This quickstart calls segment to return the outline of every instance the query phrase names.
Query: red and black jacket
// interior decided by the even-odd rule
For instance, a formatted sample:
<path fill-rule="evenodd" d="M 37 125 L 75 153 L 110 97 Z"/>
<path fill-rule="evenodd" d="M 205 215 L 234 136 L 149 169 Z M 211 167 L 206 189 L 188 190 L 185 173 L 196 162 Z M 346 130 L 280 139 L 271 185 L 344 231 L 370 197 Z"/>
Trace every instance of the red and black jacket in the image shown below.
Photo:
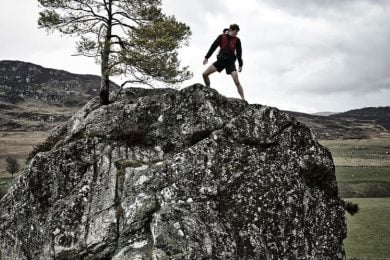
<path fill-rule="evenodd" d="M 236 57 L 241 68 L 243 66 L 241 40 L 237 37 L 231 36 L 228 34 L 222 34 L 217 37 L 217 38 L 213 43 L 210 48 L 205 57 L 207 59 L 209 59 L 213 53 L 217 48 L 217 47 L 221 47 L 220 52 L 227 49 L 232 57 L 232 62 L 234 62 Z"/>

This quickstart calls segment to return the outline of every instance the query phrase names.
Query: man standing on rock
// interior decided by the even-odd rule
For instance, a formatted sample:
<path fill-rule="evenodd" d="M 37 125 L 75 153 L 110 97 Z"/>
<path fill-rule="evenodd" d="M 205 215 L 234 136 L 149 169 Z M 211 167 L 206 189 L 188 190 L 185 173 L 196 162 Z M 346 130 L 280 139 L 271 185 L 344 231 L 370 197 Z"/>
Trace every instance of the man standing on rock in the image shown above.
<path fill-rule="evenodd" d="M 237 35 L 240 30 L 238 24 L 231 24 L 229 30 L 228 34 L 224 33 L 218 36 L 218 37 L 211 46 L 204 59 L 203 65 L 207 64 L 208 60 L 219 45 L 220 50 L 217 56 L 217 61 L 208 67 L 203 73 L 203 78 L 206 86 L 210 87 L 209 75 L 217 71 L 220 72 L 224 69 L 226 70 L 226 73 L 231 75 L 237 88 L 239 94 L 244 101 L 245 99 L 243 89 L 239 81 L 238 75 L 235 64 L 237 58 L 239 65 L 239 72 L 241 72 L 243 64 L 242 57 L 242 53 L 241 42 Z"/>

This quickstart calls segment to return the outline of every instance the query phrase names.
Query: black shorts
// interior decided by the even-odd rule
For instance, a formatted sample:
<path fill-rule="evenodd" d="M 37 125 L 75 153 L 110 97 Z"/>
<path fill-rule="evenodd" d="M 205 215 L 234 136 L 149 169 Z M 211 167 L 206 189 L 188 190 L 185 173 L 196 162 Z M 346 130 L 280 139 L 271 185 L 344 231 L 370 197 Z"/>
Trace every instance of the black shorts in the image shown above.
<path fill-rule="evenodd" d="M 217 61 L 212 64 L 216 67 L 216 68 L 218 72 L 220 72 L 224 69 L 226 69 L 226 74 L 231 74 L 231 72 L 236 71 L 235 62 L 233 61 L 222 61 L 217 59 Z"/>

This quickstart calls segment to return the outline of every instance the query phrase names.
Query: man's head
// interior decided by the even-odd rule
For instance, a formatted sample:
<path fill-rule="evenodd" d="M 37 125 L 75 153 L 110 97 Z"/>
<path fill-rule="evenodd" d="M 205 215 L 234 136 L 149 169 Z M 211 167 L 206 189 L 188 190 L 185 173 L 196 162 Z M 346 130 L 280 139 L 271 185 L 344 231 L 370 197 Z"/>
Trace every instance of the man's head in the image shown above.
<path fill-rule="evenodd" d="M 229 28 L 229 31 L 230 35 L 235 36 L 236 36 L 240 29 L 238 25 L 236 24 L 231 24 Z"/>

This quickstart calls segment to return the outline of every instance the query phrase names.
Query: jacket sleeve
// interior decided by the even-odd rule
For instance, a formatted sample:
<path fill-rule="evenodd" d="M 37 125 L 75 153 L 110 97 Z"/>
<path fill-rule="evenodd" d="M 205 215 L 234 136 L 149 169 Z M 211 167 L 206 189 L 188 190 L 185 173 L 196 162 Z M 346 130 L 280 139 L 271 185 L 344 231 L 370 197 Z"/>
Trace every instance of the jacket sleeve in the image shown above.
<path fill-rule="evenodd" d="M 236 48 L 236 54 L 239 65 L 239 67 L 242 67 L 243 66 L 242 55 L 242 48 L 240 39 L 237 39 Z"/>
<path fill-rule="evenodd" d="M 219 35 L 215 41 L 213 43 L 210 48 L 205 57 L 206 59 L 210 58 L 213 53 L 217 48 L 220 44 L 221 39 L 221 35 Z"/>

